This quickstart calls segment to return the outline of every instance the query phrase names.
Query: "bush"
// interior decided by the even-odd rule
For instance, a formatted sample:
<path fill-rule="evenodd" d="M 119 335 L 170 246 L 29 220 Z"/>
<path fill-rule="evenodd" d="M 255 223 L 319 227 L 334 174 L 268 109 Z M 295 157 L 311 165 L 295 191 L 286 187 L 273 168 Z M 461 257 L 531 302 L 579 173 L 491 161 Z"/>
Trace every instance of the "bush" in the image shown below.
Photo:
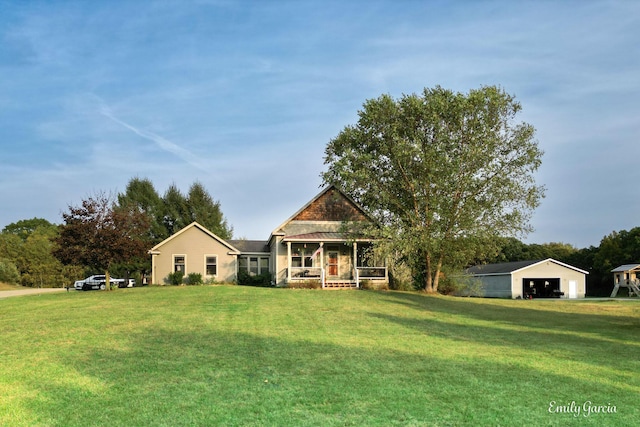
<path fill-rule="evenodd" d="M 411 272 L 411 271 L 407 265 L 399 263 L 394 263 L 389 266 L 389 285 L 390 289 L 404 291 L 412 291 L 416 290 Z"/>
<path fill-rule="evenodd" d="M 0 282 L 3 282 L 11 284 L 18 284 L 20 281 L 20 274 L 16 266 L 12 261 L 5 259 L 0 259 Z"/>
<path fill-rule="evenodd" d="M 187 284 L 190 285 L 201 285 L 203 284 L 202 275 L 203 274 L 197 273 L 189 273 L 187 279 Z"/>
<path fill-rule="evenodd" d="M 207 285 L 214 285 L 219 284 L 223 284 L 226 282 L 216 280 L 214 277 L 210 277 L 205 280 L 204 279 L 204 284 Z M 230 284 L 234 284 L 236 283 L 232 283 Z"/>
<path fill-rule="evenodd" d="M 386 282 L 382 281 L 366 280 L 362 280 L 360 283 L 360 288 L 364 290 L 389 290 L 389 286 Z"/>
<path fill-rule="evenodd" d="M 167 277 L 167 282 L 172 285 L 178 286 L 182 284 L 183 283 L 184 273 L 181 271 L 177 271 L 173 273 L 170 273 Z"/>
<path fill-rule="evenodd" d="M 441 278 L 438 288 L 439 293 L 446 295 L 465 296 L 484 296 L 484 287 L 482 283 L 479 279 L 469 276 L 456 276 L 450 277 Z"/>
<path fill-rule="evenodd" d="M 272 278 L 271 273 L 267 272 L 256 275 L 250 275 L 247 271 L 241 270 L 238 273 L 238 280 L 237 278 L 238 285 L 248 286 L 263 287 L 273 287 Z"/>
<path fill-rule="evenodd" d="M 322 288 L 322 284 L 320 280 L 306 280 L 302 281 L 297 281 L 289 282 L 287 285 L 288 288 L 295 289 L 318 289 Z"/>

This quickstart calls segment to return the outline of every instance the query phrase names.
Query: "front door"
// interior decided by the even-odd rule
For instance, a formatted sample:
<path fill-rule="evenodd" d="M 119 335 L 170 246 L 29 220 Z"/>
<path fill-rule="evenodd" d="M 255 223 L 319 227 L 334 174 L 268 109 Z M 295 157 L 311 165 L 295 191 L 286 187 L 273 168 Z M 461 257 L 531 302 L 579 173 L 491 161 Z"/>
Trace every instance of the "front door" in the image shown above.
<path fill-rule="evenodd" d="M 339 252 L 337 251 L 328 251 L 327 271 L 327 275 L 330 277 L 337 277 L 338 275 L 339 268 L 338 267 L 338 258 Z"/>

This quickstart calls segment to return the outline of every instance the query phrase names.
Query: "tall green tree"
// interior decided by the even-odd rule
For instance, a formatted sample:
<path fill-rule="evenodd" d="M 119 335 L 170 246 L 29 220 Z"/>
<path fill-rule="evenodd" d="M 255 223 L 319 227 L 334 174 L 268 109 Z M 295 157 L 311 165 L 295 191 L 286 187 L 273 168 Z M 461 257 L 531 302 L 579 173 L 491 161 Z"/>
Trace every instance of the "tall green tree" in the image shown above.
<path fill-rule="evenodd" d="M 9 224 L 3 228 L 2 233 L 5 234 L 14 234 L 21 238 L 24 242 L 37 229 L 55 229 L 56 225 L 43 218 L 37 218 L 35 217 L 31 219 L 22 220 Z"/>
<path fill-rule="evenodd" d="M 166 228 L 163 223 L 164 213 L 164 206 L 162 198 L 157 192 L 152 182 L 146 178 L 143 179 L 136 177 L 130 180 L 124 192 L 117 195 L 118 208 L 129 209 L 137 209 L 141 212 L 143 212 L 148 216 L 150 225 L 149 230 L 149 239 L 156 244 L 169 236 Z"/>
<path fill-rule="evenodd" d="M 413 94 L 396 99 L 386 95 L 365 102 L 357 123 L 346 127 L 326 147 L 324 160 L 329 169 L 322 175 L 325 182 L 337 185 L 369 211 L 379 221 L 379 227 L 370 230 L 409 263 L 425 291 L 436 292 L 443 267 L 463 265 L 471 260 L 496 255 L 503 237 L 523 235 L 531 230 L 529 219 L 544 193 L 544 188 L 535 184 L 534 173 L 541 164 L 542 153 L 534 138 L 535 129 L 530 124 L 514 121 L 522 106 L 514 98 L 499 87 L 487 86 L 462 94 L 438 87 L 424 89 L 421 95 Z"/>
<path fill-rule="evenodd" d="M 21 220 L 6 226 L 0 234 L 0 258 L 10 259 L 16 267 L 19 274 L 19 281 L 23 286 L 34 287 L 59 287 L 71 284 L 83 272 L 79 266 L 65 266 L 52 255 L 53 241 L 58 236 L 58 226 L 40 217 L 26 220 Z"/>
<path fill-rule="evenodd" d="M 64 264 L 77 264 L 87 266 L 98 271 L 103 271 L 107 277 L 107 283 L 109 283 L 109 271 L 114 264 L 145 256 L 150 244 L 147 238 L 149 231 L 149 217 L 137 209 L 114 209 L 112 198 L 104 194 L 99 194 L 83 200 L 81 206 L 69 206 L 69 211 L 63 214 L 64 223 L 56 240 L 57 245 L 53 252 L 56 257 Z"/>
<path fill-rule="evenodd" d="M 171 184 L 164 194 L 163 199 L 164 208 L 163 213 L 163 224 L 169 236 L 172 235 L 192 222 L 190 216 L 187 200 L 185 196 L 180 191 L 175 184 Z"/>
<path fill-rule="evenodd" d="M 17 234 L 2 232 L 4 233 L 0 233 L 0 258 L 8 259 L 15 263 L 19 258 L 21 249 L 24 242 Z"/>
<path fill-rule="evenodd" d="M 594 264 L 594 269 L 604 274 L 610 275 L 612 269 L 624 264 L 630 264 L 640 262 L 640 227 L 636 227 L 628 230 L 615 231 L 603 237 L 600 243 L 598 251 L 593 260 Z"/>
<path fill-rule="evenodd" d="M 58 228 L 39 227 L 32 233 L 31 233 L 22 246 L 19 261 L 21 276 L 21 282 L 23 286 L 36 287 L 40 288 L 45 287 L 61 287 L 72 284 L 82 272 L 81 267 L 71 265 L 66 267 L 57 259 L 53 256 L 52 252 L 54 245 L 53 241 L 58 235 Z M 75 274 L 71 277 L 69 274 Z"/>
<path fill-rule="evenodd" d="M 221 211 L 220 203 L 214 200 L 211 196 L 205 189 L 201 183 L 195 182 L 190 188 L 187 197 L 187 204 L 189 212 L 190 222 L 196 221 L 223 239 L 230 239 L 232 236 L 232 229 L 228 224 Z"/>
<path fill-rule="evenodd" d="M 163 197 L 164 209 L 163 223 L 169 235 L 173 234 L 193 222 L 196 221 L 223 239 L 230 239 L 232 236 L 232 227 L 230 227 L 221 210 L 220 203 L 214 200 L 201 183 L 195 182 L 191 186 L 186 196 L 173 184 L 168 188 Z"/>

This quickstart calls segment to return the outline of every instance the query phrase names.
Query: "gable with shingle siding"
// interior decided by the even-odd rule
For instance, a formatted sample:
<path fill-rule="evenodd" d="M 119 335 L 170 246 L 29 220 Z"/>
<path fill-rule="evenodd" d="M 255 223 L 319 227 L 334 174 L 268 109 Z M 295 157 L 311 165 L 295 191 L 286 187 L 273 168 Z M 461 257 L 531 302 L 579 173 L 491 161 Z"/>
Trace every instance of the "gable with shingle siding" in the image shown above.
<path fill-rule="evenodd" d="M 331 187 L 291 219 L 293 221 L 367 221 L 368 219 L 364 212 L 343 194 L 335 188 Z"/>

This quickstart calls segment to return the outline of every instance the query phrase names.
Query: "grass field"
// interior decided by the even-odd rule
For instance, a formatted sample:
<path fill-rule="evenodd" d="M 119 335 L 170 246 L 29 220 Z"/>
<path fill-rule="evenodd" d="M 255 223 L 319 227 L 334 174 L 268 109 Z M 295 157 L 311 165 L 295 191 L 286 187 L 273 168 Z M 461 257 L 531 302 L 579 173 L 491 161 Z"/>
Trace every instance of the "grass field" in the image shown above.
<path fill-rule="evenodd" d="M 640 301 L 523 301 L 437 297 L 395 292 L 293 290 L 221 286 L 122 289 L 112 292 L 78 292 L 0 299 L 0 426 L 75 426 L 316 425 L 320 426 L 419 425 L 636 425 L 640 415 Z"/>

